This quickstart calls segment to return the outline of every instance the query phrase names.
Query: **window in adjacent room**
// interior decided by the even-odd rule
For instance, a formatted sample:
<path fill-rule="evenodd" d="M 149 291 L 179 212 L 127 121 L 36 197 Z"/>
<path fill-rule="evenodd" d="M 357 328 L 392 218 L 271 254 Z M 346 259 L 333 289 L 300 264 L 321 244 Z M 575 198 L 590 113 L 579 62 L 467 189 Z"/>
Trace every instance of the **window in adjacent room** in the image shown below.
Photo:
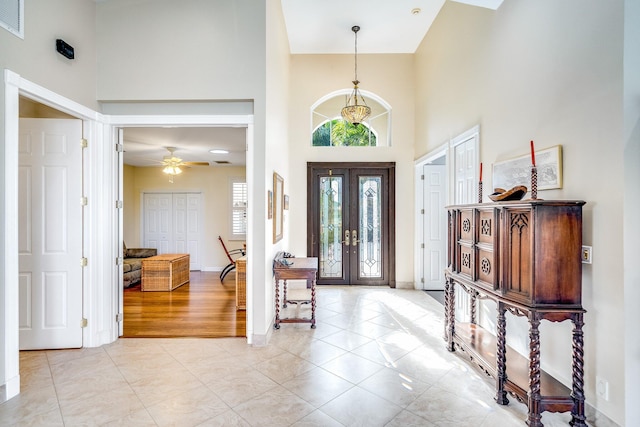
<path fill-rule="evenodd" d="M 230 240 L 246 240 L 247 220 L 247 186 L 245 178 L 233 178 L 230 180 L 231 206 L 231 236 Z"/>

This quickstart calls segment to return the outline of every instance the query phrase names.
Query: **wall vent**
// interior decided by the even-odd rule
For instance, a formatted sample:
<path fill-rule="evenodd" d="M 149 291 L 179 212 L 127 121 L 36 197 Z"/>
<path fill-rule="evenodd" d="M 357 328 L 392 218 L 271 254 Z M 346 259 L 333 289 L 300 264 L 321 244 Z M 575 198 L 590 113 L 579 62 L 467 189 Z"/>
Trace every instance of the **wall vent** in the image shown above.
<path fill-rule="evenodd" d="M 4 28 L 21 39 L 24 39 L 24 0 L 2 0 L 0 3 L 0 27 Z"/>

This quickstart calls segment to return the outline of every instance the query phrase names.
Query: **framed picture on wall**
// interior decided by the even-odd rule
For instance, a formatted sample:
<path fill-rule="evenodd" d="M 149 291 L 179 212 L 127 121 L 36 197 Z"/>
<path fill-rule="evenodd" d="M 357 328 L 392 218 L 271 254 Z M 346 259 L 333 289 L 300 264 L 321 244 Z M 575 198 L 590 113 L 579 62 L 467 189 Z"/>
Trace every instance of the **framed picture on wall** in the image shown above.
<path fill-rule="evenodd" d="M 530 191 L 531 183 L 531 154 L 526 154 L 515 158 L 494 163 L 493 168 L 492 183 L 494 188 L 501 188 L 508 190 L 516 186 L 521 185 L 527 187 Z M 535 155 L 538 178 L 538 190 L 558 189 L 562 187 L 562 145 L 557 145 L 546 149 L 535 151 Z"/>
<path fill-rule="evenodd" d="M 268 206 L 268 219 L 272 219 L 273 217 L 273 192 L 270 190 L 268 190 L 268 202 L 267 200 Z"/>

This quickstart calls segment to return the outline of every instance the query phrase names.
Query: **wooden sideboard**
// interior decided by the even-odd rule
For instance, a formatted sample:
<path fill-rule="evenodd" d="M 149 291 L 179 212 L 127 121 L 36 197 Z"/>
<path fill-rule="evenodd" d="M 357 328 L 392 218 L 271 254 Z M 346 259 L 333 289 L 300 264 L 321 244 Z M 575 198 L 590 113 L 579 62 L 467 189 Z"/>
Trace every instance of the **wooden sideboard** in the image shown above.
<path fill-rule="evenodd" d="M 462 351 L 479 367 L 496 381 L 496 400 L 498 404 L 508 405 L 507 392 L 528 406 L 527 426 L 542 427 L 541 412 L 572 412 L 572 426 L 585 426 L 583 315 L 585 311 L 581 305 L 581 277 L 582 211 L 583 201 L 560 201 L 528 200 L 524 201 L 448 206 L 448 246 L 445 291 L 445 337 L 449 351 Z M 573 323 L 572 340 L 572 385 L 571 390 L 542 370 L 540 364 L 540 336 L 539 327 L 542 320 L 557 322 L 569 320 Z M 529 325 L 529 354 L 527 359 L 506 345 L 506 312 L 527 318 Z M 484 330 L 477 322 L 476 306 L 479 299 L 495 301 L 497 310 L 496 335 Z M 455 289 L 456 285 L 470 296 L 468 322 L 457 321 L 455 314 Z"/>

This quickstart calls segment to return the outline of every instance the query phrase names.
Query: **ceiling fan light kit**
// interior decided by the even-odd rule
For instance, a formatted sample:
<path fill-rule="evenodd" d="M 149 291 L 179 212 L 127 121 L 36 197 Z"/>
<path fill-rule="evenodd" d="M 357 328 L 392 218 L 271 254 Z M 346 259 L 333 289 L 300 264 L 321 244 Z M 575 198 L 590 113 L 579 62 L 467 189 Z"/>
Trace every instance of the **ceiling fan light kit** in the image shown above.
<path fill-rule="evenodd" d="M 182 169 L 178 166 L 165 166 L 163 169 L 163 173 L 171 175 L 177 175 L 181 173 L 182 173 Z"/>
<path fill-rule="evenodd" d="M 183 173 L 182 167 L 197 166 L 209 166 L 209 162 L 185 162 L 180 158 L 174 155 L 175 147 L 164 147 L 169 151 L 169 155 L 163 157 L 162 164 L 162 172 L 170 176 L 170 182 L 173 183 L 173 176 Z"/>
<path fill-rule="evenodd" d="M 371 113 L 371 109 L 366 104 L 365 100 L 359 92 L 359 81 L 357 77 L 357 34 L 360 29 L 360 26 L 353 26 L 352 30 L 355 36 L 355 55 L 354 79 L 352 82 L 354 86 L 352 93 L 347 99 L 346 106 L 342 109 L 341 114 L 344 120 L 354 125 L 358 125 L 368 117 Z M 358 97 L 361 101 L 361 104 L 358 103 Z"/>

